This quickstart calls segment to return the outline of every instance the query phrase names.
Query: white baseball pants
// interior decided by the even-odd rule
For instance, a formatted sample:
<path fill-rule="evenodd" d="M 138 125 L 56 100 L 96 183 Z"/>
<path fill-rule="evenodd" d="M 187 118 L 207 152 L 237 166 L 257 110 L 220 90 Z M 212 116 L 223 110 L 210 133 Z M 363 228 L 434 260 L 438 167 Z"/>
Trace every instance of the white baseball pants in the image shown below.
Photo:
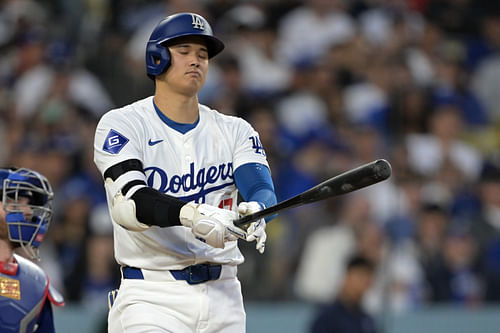
<path fill-rule="evenodd" d="M 233 266 L 234 270 L 227 271 L 223 270 L 220 279 L 193 285 L 189 285 L 186 281 L 174 279 L 168 271 L 162 273 L 167 278 L 162 281 L 135 279 L 122 279 L 118 294 L 108 316 L 108 333 L 150 333 L 154 332 L 163 333 L 244 333 L 246 326 L 246 317 L 244 309 L 240 283 L 235 274 L 236 270 Z"/>

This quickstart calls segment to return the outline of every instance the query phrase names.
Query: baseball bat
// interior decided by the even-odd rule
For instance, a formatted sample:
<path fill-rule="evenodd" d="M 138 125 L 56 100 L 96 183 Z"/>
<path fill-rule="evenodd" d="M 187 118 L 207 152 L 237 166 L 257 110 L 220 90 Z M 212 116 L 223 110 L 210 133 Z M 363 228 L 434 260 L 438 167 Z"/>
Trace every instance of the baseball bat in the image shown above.
<path fill-rule="evenodd" d="M 333 177 L 295 196 L 270 207 L 264 209 L 255 213 L 242 217 L 233 221 L 235 226 L 245 227 L 252 222 L 274 214 L 280 211 L 302 205 L 319 201 L 331 197 L 345 194 L 380 182 L 390 177 L 392 170 L 390 163 L 383 159 L 379 159 L 360 166 Z"/>

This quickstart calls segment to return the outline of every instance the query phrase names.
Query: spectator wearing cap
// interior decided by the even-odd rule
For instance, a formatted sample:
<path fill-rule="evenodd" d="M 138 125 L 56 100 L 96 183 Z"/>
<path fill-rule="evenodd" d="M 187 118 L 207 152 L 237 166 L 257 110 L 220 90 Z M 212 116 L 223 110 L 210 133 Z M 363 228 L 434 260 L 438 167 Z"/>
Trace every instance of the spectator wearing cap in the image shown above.
<path fill-rule="evenodd" d="M 434 58 L 435 79 L 432 88 L 432 103 L 437 107 L 449 105 L 455 107 L 460 113 L 465 127 L 472 129 L 483 128 L 490 125 L 490 118 L 484 105 L 478 97 L 477 93 L 469 88 L 469 76 L 465 69 L 465 49 L 461 43 L 452 41 L 443 41 Z"/>

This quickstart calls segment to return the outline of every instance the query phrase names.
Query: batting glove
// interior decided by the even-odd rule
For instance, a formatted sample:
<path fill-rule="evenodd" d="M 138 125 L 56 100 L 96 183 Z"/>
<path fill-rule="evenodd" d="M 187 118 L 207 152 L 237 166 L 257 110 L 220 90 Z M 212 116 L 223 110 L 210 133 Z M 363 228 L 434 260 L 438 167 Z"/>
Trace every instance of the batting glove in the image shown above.
<path fill-rule="evenodd" d="M 266 230 L 266 223 L 264 219 L 259 220 L 251 223 L 247 230 L 247 236 L 246 240 L 249 242 L 256 240 L 256 249 L 262 254 L 265 250 L 265 244 L 267 237 Z M 238 213 L 242 216 L 250 215 L 259 211 L 264 208 L 260 203 L 253 201 L 249 202 L 241 202 L 238 206 Z"/>
<path fill-rule="evenodd" d="M 203 204 L 188 203 L 182 207 L 179 216 L 181 224 L 187 227 L 191 228 L 193 234 L 198 238 L 200 238 L 210 245 L 217 248 L 224 248 L 225 242 L 237 240 L 236 238 L 247 239 L 247 232 L 233 225 L 233 221 L 238 217 L 237 213 L 229 210 L 221 209 L 211 205 Z"/>

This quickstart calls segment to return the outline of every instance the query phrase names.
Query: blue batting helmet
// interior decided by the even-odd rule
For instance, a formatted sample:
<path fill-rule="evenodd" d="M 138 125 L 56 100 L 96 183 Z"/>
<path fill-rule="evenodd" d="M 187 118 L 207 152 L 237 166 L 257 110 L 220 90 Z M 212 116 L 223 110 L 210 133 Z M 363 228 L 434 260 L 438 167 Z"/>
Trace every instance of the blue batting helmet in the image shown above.
<path fill-rule="evenodd" d="M 194 13 L 180 13 L 171 15 L 160 21 L 153 31 L 146 46 L 146 70 L 149 77 L 151 78 L 162 73 L 167 70 L 170 64 L 170 52 L 165 44 L 183 36 L 202 36 L 206 42 L 208 53 L 208 57 L 211 58 L 223 50 L 224 46 L 223 42 L 214 36 L 211 27 L 204 17 Z"/>
<path fill-rule="evenodd" d="M 53 192 L 49 182 L 44 176 L 37 172 L 26 168 L 18 169 L 0 169 L 0 188 L 2 192 L 1 198 L 3 210 L 6 212 L 5 218 L 8 229 L 9 240 L 19 246 L 33 259 L 38 259 L 38 248 L 43 240 L 53 215 L 52 208 Z M 27 201 L 20 200 L 27 197 Z"/>

